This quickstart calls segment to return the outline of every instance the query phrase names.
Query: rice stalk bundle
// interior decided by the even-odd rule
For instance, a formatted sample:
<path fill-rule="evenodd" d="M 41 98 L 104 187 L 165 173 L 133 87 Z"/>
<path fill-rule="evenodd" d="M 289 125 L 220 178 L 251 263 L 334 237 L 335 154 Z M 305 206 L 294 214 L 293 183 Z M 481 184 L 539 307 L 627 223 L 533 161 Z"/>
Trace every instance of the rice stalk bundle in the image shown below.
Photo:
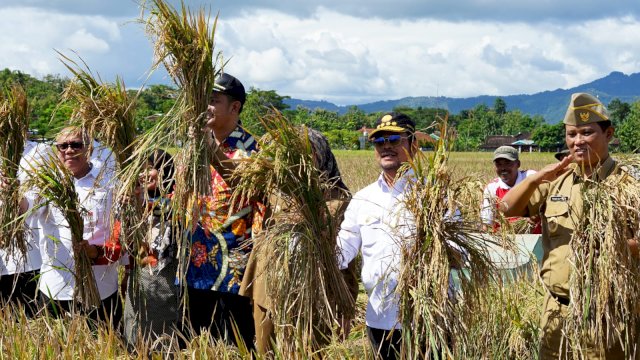
<path fill-rule="evenodd" d="M 71 121 L 87 131 L 92 138 L 96 138 L 104 145 L 111 149 L 116 158 L 116 162 L 120 167 L 124 167 L 130 159 L 133 149 L 132 145 L 136 137 L 135 119 L 136 103 L 136 98 L 129 95 L 122 79 L 118 76 L 113 84 L 103 82 L 98 76 L 94 75 L 85 63 L 80 64 L 59 52 L 62 62 L 73 75 L 73 79 L 67 85 L 62 96 L 62 100 L 71 102 L 73 107 Z"/>
<path fill-rule="evenodd" d="M 315 167 L 313 151 L 306 130 L 293 127 L 280 113 L 260 119 L 267 132 L 259 142 L 260 151 L 240 163 L 234 174 L 238 179 L 238 184 L 233 196 L 234 202 L 244 202 L 252 198 L 266 198 L 271 200 L 267 206 L 274 208 L 274 216 L 266 222 L 265 228 L 254 240 L 256 255 L 270 260 L 263 275 L 267 285 L 267 293 L 272 302 L 276 341 L 275 350 L 286 358 L 300 358 L 317 350 L 330 339 L 340 316 L 351 319 L 354 312 L 354 301 L 338 267 L 336 250 L 337 218 L 326 203 L 332 198 L 333 182 Z"/>
<path fill-rule="evenodd" d="M 449 154 L 453 143 L 453 132 L 449 129 L 446 118 L 441 120 L 440 131 L 442 135 L 432 155 L 419 152 L 404 167 L 405 171 L 413 170 L 405 192 L 404 205 L 415 223 L 415 231 L 408 240 L 402 240 L 401 265 L 396 293 L 399 297 L 399 320 L 402 326 L 403 347 L 400 354 L 404 359 L 443 358 L 452 356 L 451 347 L 464 348 L 465 343 L 476 339 L 465 338 L 466 326 L 456 312 L 456 300 L 463 299 L 465 308 L 471 311 L 482 304 L 478 301 L 483 286 L 493 279 L 495 270 L 486 250 L 489 242 L 512 248 L 507 237 L 504 244 L 497 238 L 484 237 L 479 234 L 480 220 L 477 206 L 482 186 L 477 181 L 466 179 L 452 180 L 452 172 L 448 165 Z M 454 275 L 451 269 L 458 269 L 456 275 L 459 279 L 460 289 L 457 297 L 450 281 Z"/>
<path fill-rule="evenodd" d="M 6 183 L 0 187 L 0 248 L 5 250 L 7 254 L 14 254 L 18 252 L 24 255 L 27 249 L 24 239 L 23 225 L 15 219 L 19 219 L 19 206 L 21 195 L 19 191 L 18 170 L 24 149 L 24 145 L 29 124 L 29 118 L 30 110 L 25 92 L 22 86 L 16 84 L 6 91 L 4 95 L 0 93 L 0 144 L 0 181 Z"/>
<path fill-rule="evenodd" d="M 73 248 L 74 267 L 73 274 L 75 282 L 74 295 L 74 300 L 78 302 L 87 310 L 92 309 L 100 305 L 100 297 L 93 273 L 91 261 L 85 251 L 77 245 L 83 241 L 84 221 L 82 215 L 85 210 L 81 207 L 78 196 L 75 190 L 73 176 L 55 154 L 51 154 L 42 159 L 38 166 L 31 169 L 31 175 L 23 186 L 27 189 L 35 189 L 40 197 L 39 206 L 52 206 L 58 208 L 63 214 L 68 224 L 71 234 L 71 241 Z"/>
<path fill-rule="evenodd" d="M 178 180 L 175 197 L 177 202 L 186 204 L 186 196 L 210 194 L 210 166 L 212 153 L 202 130 L 206 123 L 208 107 L 216 76 L 220 73 L 217 65 L 221 54 L 214 55 L 214 38 L 217 21 L 217 16 L 211 26 L 209 20 L 211 14 L 201 8 L 198 12 L 191 12 L 182 2 L 180 12 L 163 0 L 150 0 L 149 16 L 145 21 L 147 33 L 154 43 L 154 51 L 158 64 L 162 63 L 180 91 L 177 101 L 173 127 L 177 132 L 173 135 L 184 144 L 177 157 L 177 167 L 182 169 L 183 175 Z"/>
<path fill-rule="evenodd" d="M 640 350 L 632 347 L 637 343 L 640 309 L 637 302 L 640 297 L 640 262 L 630 251 L 628 240 L 632 238 L 638 239 L 640 234 L 640 179 L 638 175 L 639 163 L 637 158 L 619 162 L 628 170 L 623 176 L 610 176 L 602 181 L 585 180 L 580 191 L 583 203 L 579 223 L 570 241 L 572 270 L 569 283 L 570 293 L 569 315 L 566 321 L 566 340 L 576 357 L 581 357 L 583 350 L 588 346 L 602 352 L 618 343 L 624 344 L 628 356 L 634 357 Z"/>
<path fill-rule="evenodd" d="M 122 230 L 120 239 L 130 253 L 135 255 L 144 236 L 144 223 L 143 210 L 138 202 L 129 200 L 135 197 L 135 190 L 139 171 L 132 180 L 125 169 L 130 166 L 137 169 L 141 168 L 140 161 L 133 157 L 136 135 L 135 119 L 136 103 L 136 98 L 129 95 L 123 81 L 118 76 L 113 84 L 106 83 L 92 73 L 86 63 L 81 64 L 60 53 L 62 63 L 67 67 L 74 77 L 67 85 L 62 96 L 63 100 L 72 104 L 72 109 L 71 121 L 87 131 L 91 139 L 96 138 L 105 146 L 111 149 L 116 161 L 120 186 L 116 198 L 118 205 L 118 216 L 121 221 Z"/>
<path fill-rule="evenodd" d="M 211 194 L 211 164 L 214 154 L 207 142 L 207 135 L 202 130 L 206 124 L 208 107 L 215 80 L 220 71 L 218 67 L 221 57 L 220 53 L 215 53 L 214 43 L 217 15 L 210 24 L 210 13 L 203 8 L 194 13 L 182 2 L 179 10 L 174 9 L 166 0 L 150 0 L 146 2 L 149 15 L 143 21 L 147 33 L 154 45 L 154 52 L 157 66 L 163 64 L 172 79 L 180 90 L 173 109 L 157 125 L 144 141 L 154 143 L 153 139 L 163 137 L 167 132 L 173 136 L 171 140 L 173 144 L 178 144 L 180 148 L 174 158 L 176 168 L 180 174 L 176 179 L 172 201 L 174 229 L 190 230 L 196 228 L 200 215 L 200 198 Z M 191 247 L 186 231 L 177 233 L 178 250 L 181 261 L 187 258 Z M 186 264 L 181 264 L 178 277 L 183 278 L 185 274 Z"/>

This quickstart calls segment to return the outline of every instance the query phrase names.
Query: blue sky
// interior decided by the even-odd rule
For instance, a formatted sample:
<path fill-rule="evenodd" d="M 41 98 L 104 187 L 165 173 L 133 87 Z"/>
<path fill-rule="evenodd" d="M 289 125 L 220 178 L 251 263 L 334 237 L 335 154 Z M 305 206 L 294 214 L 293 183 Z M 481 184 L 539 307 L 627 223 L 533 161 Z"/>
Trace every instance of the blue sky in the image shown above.
<path fill-rule="evenodd" d="M 605 2 L 592 0 L 538 1 L 490 0 L 425 0 L 421 1 L 343 0 L 308 1 L 272 0 L 221 1 L 185 0 L 191 8 L 205 6 L 220 15 L 216 47 L 229 62 L 225 70 L 241 79 L 247 88 L 251 86 L 302 99 L 328 100 L 341 105 L 412 96 L 436 96 L 465 97 L 479 95 L 511 95 L 572 87 L 602 77 L 614 70 L 630 74 L 640 71 L 640 2 L 628 0 Z M 74 50 L 105 80 L 112 80 L 116 74 L 122 76 L 129 87 L 138 87 L 146 83 L 171 83 L 164 72 L 155 72 L 147 81 L 148 71 L 153 61 L 151 46 L 137 20 L 141 13 L 138 1 L 129 0 L 1 0 L 0 5 L 0 67 L 23 71 L 36 76 L 68 73 L 58 60 L 54 48 L 70 55 Z"/>

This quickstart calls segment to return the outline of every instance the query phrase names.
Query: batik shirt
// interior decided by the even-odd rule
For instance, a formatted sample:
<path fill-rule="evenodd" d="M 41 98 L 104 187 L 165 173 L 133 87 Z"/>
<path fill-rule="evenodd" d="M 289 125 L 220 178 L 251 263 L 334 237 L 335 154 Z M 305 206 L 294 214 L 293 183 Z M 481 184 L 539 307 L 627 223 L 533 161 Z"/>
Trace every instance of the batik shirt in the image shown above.
<path fill-rule="evenodd" d="M 187 286 L 198 289 L 207 289 L 224 292 L 238 293 L 252 247 L 252 228 L 261 224 L 265 206 L 256 202 L 252 202 L 238 205 L 230 212 L 230 201 L 232 190 L 218 173 L 211 167 L 212 177 L 211 181 L 212 195 L 201 197 L 199 201 L 200 213 L 200 220 L 194 232 L 190 235 L 191 243 L 190 259 L 186 277 Z M 248 157 L 250 153 L 256 150 L 256 140 L 239 125 L 220 146 L 227 157 L 233 159 Z"/>

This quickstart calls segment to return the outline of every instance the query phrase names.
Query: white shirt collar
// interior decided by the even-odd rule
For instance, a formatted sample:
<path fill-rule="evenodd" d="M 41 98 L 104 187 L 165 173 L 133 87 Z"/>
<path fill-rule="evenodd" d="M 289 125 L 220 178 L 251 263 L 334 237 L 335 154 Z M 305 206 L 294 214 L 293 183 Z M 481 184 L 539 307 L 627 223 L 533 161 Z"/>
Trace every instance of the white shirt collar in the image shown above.
<path fill-rule="evenodd" d="M 518 170 L 518 175 L 514 184 L 514 186 L 516 185 L 526 178 L 526 171 Z M 499 176 L 498 179 L 498 184 L 500 188 L 505 189 L 510 189 L 513 187 L 506 184 Z"/>

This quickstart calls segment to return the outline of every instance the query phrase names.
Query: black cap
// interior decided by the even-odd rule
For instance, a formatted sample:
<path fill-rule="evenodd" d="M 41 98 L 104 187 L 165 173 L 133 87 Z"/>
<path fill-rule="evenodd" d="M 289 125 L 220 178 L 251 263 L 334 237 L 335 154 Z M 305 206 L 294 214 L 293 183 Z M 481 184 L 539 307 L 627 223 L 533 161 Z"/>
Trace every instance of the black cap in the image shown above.
<path fill-rule="evenodd" d="M 213 91 L 225 94 L 230 96 L 244 104 L 246 99 L 246 95 L 245 88 L 239 80 L 233 76 L 226 73 L 222 73 L 216 78 Z"/>
<path fill-rule="evenodd" d="M 369 138 L 371 139 L 375 133 L 383 131 L 388 132 L 403 133 L 407 132 L 411 134 L 415 134 L 415 124 L 413 120 L 408 116 L 402 113 L 395 112 L 391 112 L 383 115 L 377 120 L 375 129 L 369 134 Z"/>

